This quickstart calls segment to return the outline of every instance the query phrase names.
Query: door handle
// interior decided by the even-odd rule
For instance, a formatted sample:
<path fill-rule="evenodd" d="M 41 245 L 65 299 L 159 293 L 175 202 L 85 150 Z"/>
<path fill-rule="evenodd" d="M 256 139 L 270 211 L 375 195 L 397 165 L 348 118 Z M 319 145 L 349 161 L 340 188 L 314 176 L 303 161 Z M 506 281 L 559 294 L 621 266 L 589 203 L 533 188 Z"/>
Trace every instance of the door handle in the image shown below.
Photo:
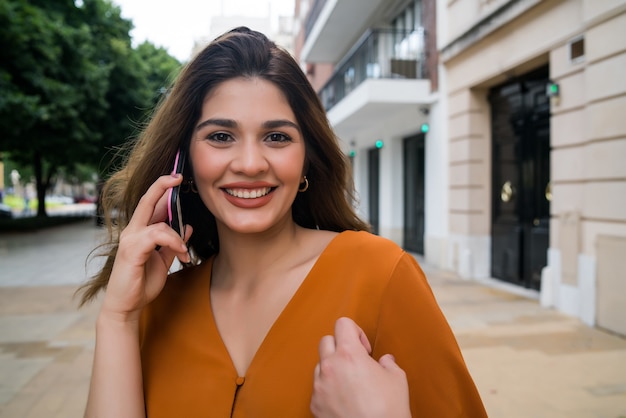
<path fill-rule="evenodd" d="M 549 181 L 545 189 L 545 197 L 548 202 L 550 202 L 552 199 L 551 185 L 551 181 Z"/>
<path fill-rule="evenodd" d="M 510 181 L 506 181 L 502 186 L 500 195 L 501 201 L 506 203 L 512 200 L 515 194 L 515 188 Z"/>

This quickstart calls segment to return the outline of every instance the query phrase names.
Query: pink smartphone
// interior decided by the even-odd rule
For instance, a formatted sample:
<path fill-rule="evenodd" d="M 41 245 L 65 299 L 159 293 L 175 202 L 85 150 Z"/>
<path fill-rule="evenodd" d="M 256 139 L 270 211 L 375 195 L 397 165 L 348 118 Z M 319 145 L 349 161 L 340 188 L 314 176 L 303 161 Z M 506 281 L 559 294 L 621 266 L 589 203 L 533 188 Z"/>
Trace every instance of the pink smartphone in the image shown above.
<path fill-rule="evenodd" d="M 180 204 L 180 192 L 181 186 L 179 185 L 169 189 L 168 200 L 168 223 L 180 236 L 184 238 L 184 224 L 183 222 Z M 185 162 L 185 154 L 179 149 L 176 155 L 173 168 L 172 173 L 178 173 L 182 175 Z"/>

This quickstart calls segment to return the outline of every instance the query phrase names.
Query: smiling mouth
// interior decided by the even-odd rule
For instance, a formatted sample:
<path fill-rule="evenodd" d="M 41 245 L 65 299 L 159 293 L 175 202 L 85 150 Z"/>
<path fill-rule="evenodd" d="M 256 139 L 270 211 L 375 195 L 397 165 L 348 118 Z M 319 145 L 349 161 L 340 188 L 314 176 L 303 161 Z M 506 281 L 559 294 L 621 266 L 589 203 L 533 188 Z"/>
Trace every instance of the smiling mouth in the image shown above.
<path fill-rule="evenodd" d="M 224 189 L 226 193 L 234 197 L 246 199 L 253 199 L 265 196 L 275 189 L 271 187 L 262 187 L 264 188 L 252 189 Z"/>

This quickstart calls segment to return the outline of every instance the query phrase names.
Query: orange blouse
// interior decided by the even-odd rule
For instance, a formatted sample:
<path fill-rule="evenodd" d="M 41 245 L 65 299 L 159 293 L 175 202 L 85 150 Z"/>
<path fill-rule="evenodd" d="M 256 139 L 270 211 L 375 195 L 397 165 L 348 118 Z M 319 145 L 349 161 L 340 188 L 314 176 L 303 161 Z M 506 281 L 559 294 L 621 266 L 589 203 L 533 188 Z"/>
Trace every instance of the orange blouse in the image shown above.
<path fill-rule="evenodd" d="M 147 417 L 252 417 L 256 418 L 311 417 L 310 406 L 314 368 L 319 360 L 318 345 L 322 336 L 333 333 L 336 319 L 342 316 L 351 317 L 365 331 L 371 343 L 375 360 L 385 353 L 392 353 L 409 378 L 412 417 L 487 417 L 480 397 L 465 364 L 456 341 L 436 301 L 422 271 L 413 257 L 389 240 L 364 232 L 346 231 L 336 236 L 322 253 L 308 275 L 271 328 L 255 355 L 245 376 L 238 376 L 214 322 L 209 294 L 212 261 L 173 274 L 157 299 L 143 310 L 140 331 L 140 341 Z"/>

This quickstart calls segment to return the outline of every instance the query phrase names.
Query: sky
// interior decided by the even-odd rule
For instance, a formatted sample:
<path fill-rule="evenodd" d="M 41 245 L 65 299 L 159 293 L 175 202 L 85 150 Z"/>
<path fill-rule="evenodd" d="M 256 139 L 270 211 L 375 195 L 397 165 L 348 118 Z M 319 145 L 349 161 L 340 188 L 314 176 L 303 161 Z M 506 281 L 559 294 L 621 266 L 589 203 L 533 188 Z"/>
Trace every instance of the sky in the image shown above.
<path fill-rule="evenodd" d="M 274 16 L 293 15 L 294 7 L 294 0 L 111 0 L 120 7 L 122 16 L 133 21 L 135 28 L 131 33 L 134 46 L 147 40 L 158 46 L 164 47 L 172 55 L 181 61 L 187 61 L 195 40 L 209 35 L 209 23 L 212 16 L 242 16 L 265 17 L 270 15 Z"/>

